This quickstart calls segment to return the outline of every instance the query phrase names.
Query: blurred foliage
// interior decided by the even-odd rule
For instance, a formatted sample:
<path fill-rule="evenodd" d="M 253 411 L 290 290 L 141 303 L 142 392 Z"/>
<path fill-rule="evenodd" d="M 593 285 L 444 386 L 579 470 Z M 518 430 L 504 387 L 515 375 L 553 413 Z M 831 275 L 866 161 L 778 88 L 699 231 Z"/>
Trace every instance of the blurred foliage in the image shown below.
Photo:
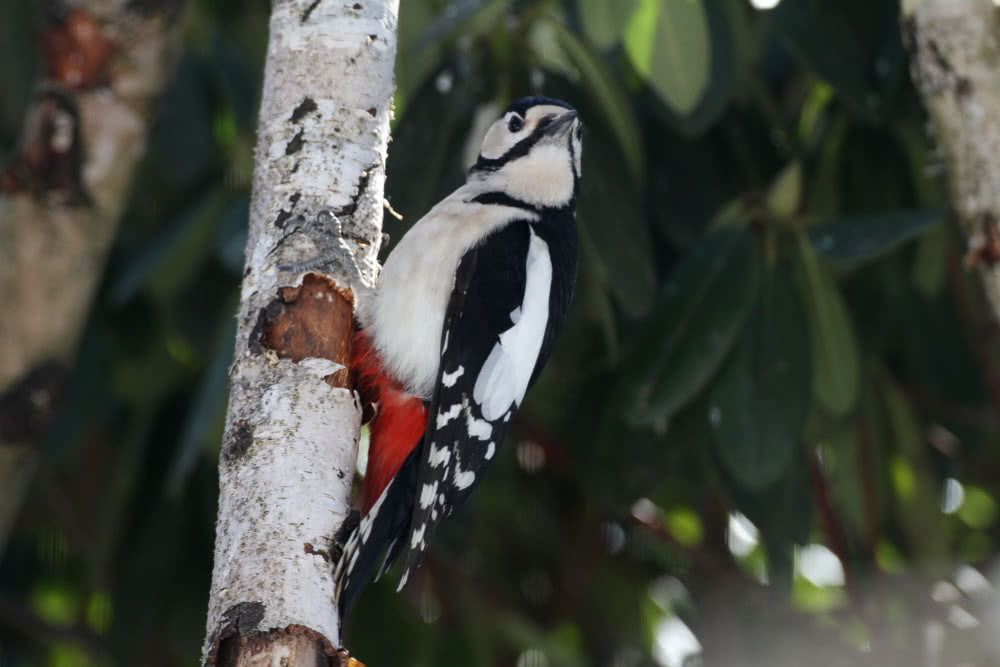
<path fill-rule="evenodd" d="M 676 666 L 700 650 L 704 664 L 996 664 L 989 650 L 991 567 L 998 551 L 1000 396 L 996 331 L 949 222 L 943 173 L 906 71 L 895 0 L 787 0 L 763 12 L 742 0 L 406 0 L 401 3 L 396 108 L 386 196 L 406 220 L 384 223 L 393 240 L 460 182 L 485 126 L 510 99 L 532 93 L 565 98 L 588 123 L 579 219 L 582 242 L 579 287 L 556 354 L 523 408 L 507 447 L 467 509 L 442 529 L 415 584 L 396 596 L 393 580 L 371 585 L 348 624 L 346 644 L 369 665 Z M 195 665 L 204 628 L 216 508 L 215 462 L 220 441 L 246 224 L 256 114 L 269 8 L 265 1 L 191 0 L 185 13 L 186 48 L 160 113 L 80 349 L 70 405 L 45 444 L 45 462 L 0 565 L 0 665 Z M 11 154 L 35 71 L 39 1 L 1 5 L 0 157 Z"/>

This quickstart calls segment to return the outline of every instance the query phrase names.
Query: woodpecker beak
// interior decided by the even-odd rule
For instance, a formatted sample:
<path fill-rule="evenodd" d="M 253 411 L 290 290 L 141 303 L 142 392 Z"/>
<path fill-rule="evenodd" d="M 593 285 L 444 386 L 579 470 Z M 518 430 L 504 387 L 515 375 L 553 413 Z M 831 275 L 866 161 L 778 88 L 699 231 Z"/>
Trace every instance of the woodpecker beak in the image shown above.
<path fill-rule="evenodd" d="M 543 128 L 543 134 L 547 136 L 558 137 L 568 134 L 571 129 L 575 126 L 578 120 L 578 115 L 576 111 L 567 111 L 556 118 Z"/>

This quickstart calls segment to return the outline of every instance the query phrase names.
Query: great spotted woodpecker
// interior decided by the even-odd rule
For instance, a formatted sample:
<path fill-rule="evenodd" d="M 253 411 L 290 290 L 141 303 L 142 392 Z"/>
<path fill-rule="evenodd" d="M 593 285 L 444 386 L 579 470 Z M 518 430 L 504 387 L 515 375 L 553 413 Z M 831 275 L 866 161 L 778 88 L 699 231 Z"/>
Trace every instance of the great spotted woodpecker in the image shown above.
<path fill-rule="evenodd" d="M 576 112 L 563 101 L 528 96 L 513 103 L 489 129 L 465 184 L 431 209 L 400 241 L 386 260 L 374 291 L 359 303 L 359 323 L 352 360 L 362 395 L 378 406 L 370 427 L 370 449 L 361 495 L 361 519 L 344 540 L 335 575 L 341 617 L 345 617 L 371 575 L 380 576 L 401 553 L 405 560 L 398 591 L 410 580 L 438 522 L 463 504 L 500 447 L 513 415 L 549 357 L 571 300 L 577 271 L 575 205 L 581 172 L 582 126 Z"/>

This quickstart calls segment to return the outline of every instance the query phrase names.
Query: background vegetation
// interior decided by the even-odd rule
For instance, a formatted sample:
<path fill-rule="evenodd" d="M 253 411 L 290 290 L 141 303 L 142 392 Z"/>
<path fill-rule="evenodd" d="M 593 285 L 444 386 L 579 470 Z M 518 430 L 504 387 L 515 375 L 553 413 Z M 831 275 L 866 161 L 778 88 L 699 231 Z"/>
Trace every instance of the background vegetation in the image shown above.
<path fill-rule="evenodd" d="M 531 93 L 561 97 L 576 105 L 587 124 L 579 221 L 583 243 L 578 291 L 557 353 L 521 412 L 508 445 L 466 510 L 442 529 L 415 585 L 396 596 L 393 577 L 370 587 L 347 627 L 347 646 L 370 665 L 585 665 L 778 664 L 990 664 L 998 661 L 991 565 L 998 550 L 1000 398 L 996 328 L 963 261 L 964 245 L 949 222 L 942 170 L 908 75 L 895 0 L 788 0 L 765 12 L 741 0 L 402 0 L 395 118 L 386 195 L 404 221 L 385 220 L 393 239 L 461 181 L 484 128 L 512 98 Z M 185 11 L 186 46 L 144 160 L 80 351 L 69 404 L 45 444 L 43 467 L 0 564 L 0 665 L 196 665 L 204 627 L 216 510 L 216 472 L 246 228 L 252 149 L 269 8 L 263 0 L 191 0 Z M 0 160 L 12 155 L 39 61 L 36 37 L 44 9 L 38 0 L 0 4 Z"/>

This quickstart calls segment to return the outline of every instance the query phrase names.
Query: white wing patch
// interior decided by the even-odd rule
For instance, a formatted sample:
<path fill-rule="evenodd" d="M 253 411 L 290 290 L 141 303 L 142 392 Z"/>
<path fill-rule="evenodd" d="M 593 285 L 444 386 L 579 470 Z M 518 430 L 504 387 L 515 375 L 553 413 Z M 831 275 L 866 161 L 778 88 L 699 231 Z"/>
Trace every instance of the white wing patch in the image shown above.
<path fill-rule="evenodd" d="M 474 483 L 476 478 L 474 472 L 470 470 L 463 471 L 461 468 L 461 463 L 456 449 L 456 455 L 455 466 L 453 474 L 453 478 L 454 486 L 459 490 L 463 490 L 470 487 Z M 443 493 L 441 497 L 443 498 Z"/>
<path fill-rule="evenodd" d="M 465 405 L 467 434 L 471 437 L 474 437 L 482 441 L 488 440 L 492 435 L 493 428 L 491 423 L 482 419 L 476 419 L 473 415 L 471 410 L 466 401 Z"/>
<path fill-rule="evenodd" d="M 499 341 L 492 350 L 478 376 L 473 391 L 473 398 L 481 406 L 483 417 L 490 421 L 499 420 L 514 402 L 519 406 L 525 394 L 541 348 L 549 316 L 549 301 L 552 279 L 552 264 L 547 243 L 535 234 L 533 227 L 529 224 L 530 238 L 526 267 L 526 281 L 523 301 L 516 320 L 512 317 L 513 326 L 499 335 Z"/>
<path fill-rule="evenodd" d="M 443 372 L 441 380 L 442 384 L 447 388 L 454 386 L 457 381 L 464 373 L 464 366 L 459 365 L 457 369 L 451 373 Z M 445 334 L 447 337 L 447 332 Z"/>
<path fill-rule="evenodd" d="M 438 483 L 436 480 L 435 482 L 428 484 L 424 484 L 421 491 L 420 502 L 421 508 L 426 509 L 432 505 L 435 499 Z"/>
<path fill-rule="evenodd" d="M 451 456 L 451 451 L 448 447 L 437 448 L 433 442 L 430 444 L 430 454 L 429 452 L 428 462 L 431 467 L 436 468 L 448 464 Z"/>
<path fill-rule="evenodd" d="M 415 549 L 419 544 L 423 549 L 423 540 L 426 527 L 426 524 L 422 524 L 419 529 L 414 531 L 411 538 L 411 549 Z"/>
<path fill-rule="evenodd" d="M 485 459 L 490 460 L 494 456 L 496 447 L 495 448 L 495 444 L 492 440 L 488 445 L 487 450 L 485 454 Z"/>
<path fill-rule="evenodd" d="M 447 425 L 451 420 L 457 417 L 460 413 L 462 405 L 455 403 L 446 411 L 438 411 L 436 418 L 436 428 L 440 429 Z M 432 457 L 435 455 L 432 451 Z"/>

